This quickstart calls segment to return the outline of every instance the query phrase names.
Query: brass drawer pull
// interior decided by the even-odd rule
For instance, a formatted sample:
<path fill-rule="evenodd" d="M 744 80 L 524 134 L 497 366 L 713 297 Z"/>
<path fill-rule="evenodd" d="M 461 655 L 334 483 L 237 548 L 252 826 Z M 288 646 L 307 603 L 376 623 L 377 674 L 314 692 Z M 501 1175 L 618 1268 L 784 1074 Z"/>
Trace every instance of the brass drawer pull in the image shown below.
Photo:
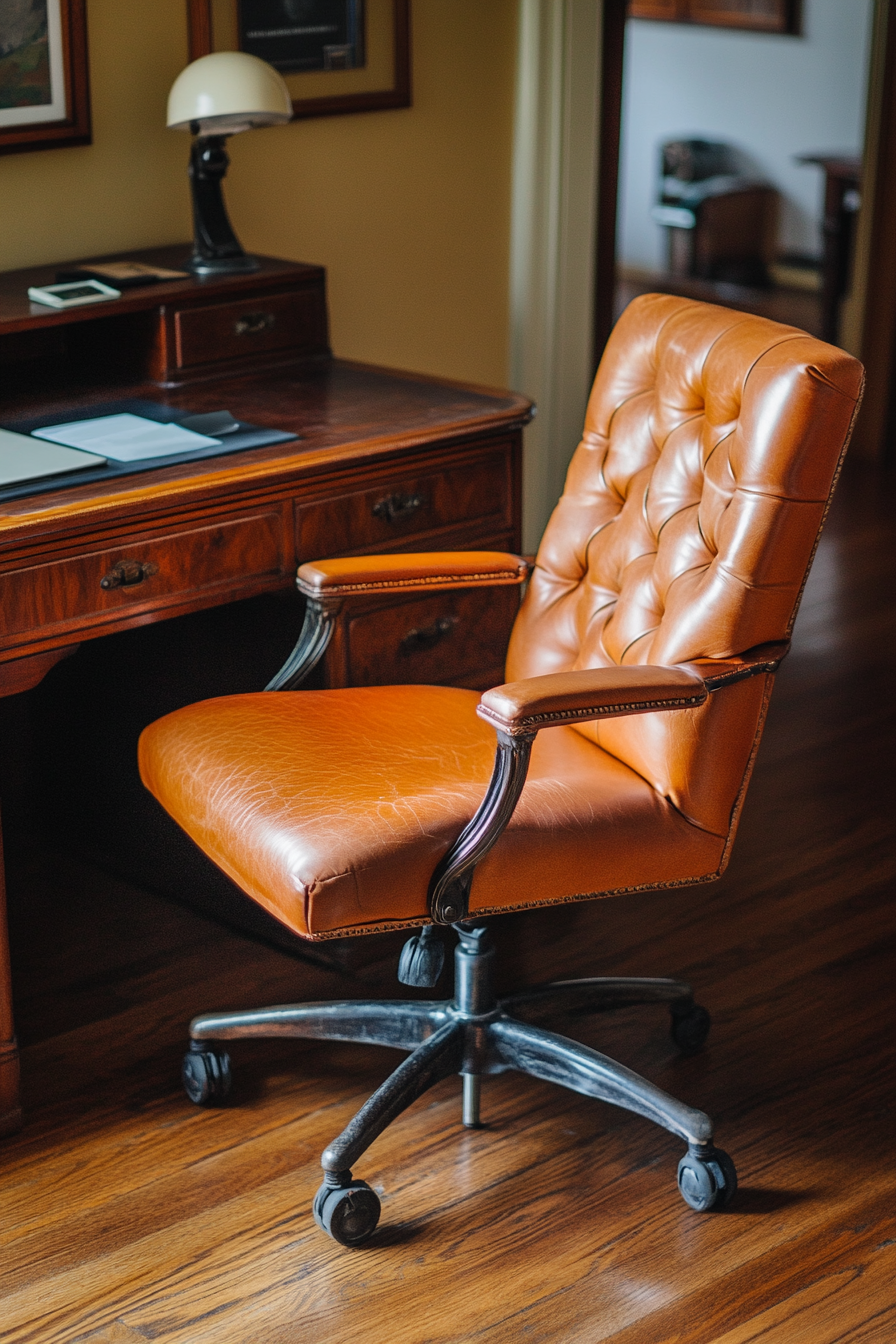
<path fill-rule="evenodd" d="M 251 335 L 261 333 L 273 327 L 276 321 L 276 315 L 271 312 L 258 311 L 247 313 L 236 320 L 234 326 L 237 335 Z"/>
<path fill-rule="evenodd" d="M 422 494 L 406 494 L 395 492 L 376 502 L 373 506 L 372 512 L 375 517 L 382 518 L 389 522 L 398 522 L 410 517 L 427 502 Z"/>
<path fill-rule="evenodd" d="M 114 565 L 110 571 L 101 579 L 100 586 L 105 590 L 114 589 L 120 587 L 131 587 L 137 585 L 158 572 L 159 566 L 154 562 L 121 561 Z"/>
<path fill-rule="evenodd" d="M 433 648 L 442 640 L 449 635 L 458 622 L 458 618 L 454 616 L 443 616 L 438 618 L 429 626 L 411 629 L 401 640 L 401 649 L 405 652 L 411 652 Z"/>

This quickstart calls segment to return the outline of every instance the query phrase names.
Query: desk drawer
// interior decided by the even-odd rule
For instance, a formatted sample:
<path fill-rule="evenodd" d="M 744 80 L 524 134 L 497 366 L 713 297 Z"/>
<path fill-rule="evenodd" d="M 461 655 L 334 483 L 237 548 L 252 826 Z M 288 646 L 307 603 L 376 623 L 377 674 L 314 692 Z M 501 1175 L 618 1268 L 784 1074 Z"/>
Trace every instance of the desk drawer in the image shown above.
<path fill-rule="evenodd" d="M 252 579 L 284 572 L 282 514 L 273 511 L 220 519 L 195 528 L 166 535 L 156 535 L 0 575 L 0 637 L 32 632 L 48 633 L 48 629 L 127 613 L 129 609 L 152 609 L 216 587 L 251 586 Z"/>
<path fill-rule="evenodd" d="M 328 668 L 329 685 L 460 684 L 479 686 L 501 683 L 507 643 L 520 600 L 519 588 L 450 591 L 374 607 L 360 602 L 344 616 L 343 641 L 336 640 L 335 656 Z"/>
<path fill-rule="evenodd" d="M 290 350 L 298 352 L 318 348 L 321 343 L 321 296 L 318 290 L 306 289 L 243 299 L 239 301 L 178 310 L 174 314 L 176 368 L 181 369 Z"/>
<path fill-rule="evenodd" d="M 425 541 L 426 535 L 451 527 L 487 524 L 489 532 L 507 532 L 513 529 L 509 456 L 504 449 L 441 471 L 391 477 L 373 487 L 297 506 L 298 549 L 303 561 L 362 551 L 408 549 L 410 543 Z"/>

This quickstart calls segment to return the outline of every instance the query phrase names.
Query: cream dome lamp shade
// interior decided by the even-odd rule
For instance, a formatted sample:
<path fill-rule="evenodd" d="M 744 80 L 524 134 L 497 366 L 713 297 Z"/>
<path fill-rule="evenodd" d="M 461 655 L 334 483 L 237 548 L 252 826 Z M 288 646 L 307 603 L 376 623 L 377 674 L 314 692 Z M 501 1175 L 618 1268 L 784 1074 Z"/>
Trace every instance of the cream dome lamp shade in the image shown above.
<path fill-rule="evenodd" d="M 245 254 L 230 225 L 221 188 L 230 161 L 223 145 L 227 136 L 247 130 L 289 122 L 293 113 L 291 98 L 281 75 L 270 65 L 256 56 L 238 52 L 220 52 L 205 56 L 189 64 L 176 79 L 169 93 L 167 127 L 191 131 L 194 136 L 189 167 L 192 191 L 194 226 L 194 251 L 188 268 L 200 276 L 254 271 L 259 268 L 258 260 Z"/>
<path fill-rule="evenodd" d="M 167 124 L 170 129 L 192 130 L 195 135 L 228 135 L 259 127 L 285 123 L 292 118 L 293 112 L 290 94 L 280 74 L 266 62 L 255 56 L 239 52 L 221 52 L 204 56 L 188 65 L 176 79 L 169 94 Z"/>

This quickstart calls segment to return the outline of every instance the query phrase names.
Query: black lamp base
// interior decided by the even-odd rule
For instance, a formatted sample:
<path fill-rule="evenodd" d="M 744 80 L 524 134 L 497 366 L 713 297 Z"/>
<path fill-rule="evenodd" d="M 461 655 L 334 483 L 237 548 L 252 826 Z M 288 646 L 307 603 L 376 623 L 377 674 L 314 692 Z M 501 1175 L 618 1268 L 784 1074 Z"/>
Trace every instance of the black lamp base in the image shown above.
<path fill-rule="evenodd" d="M 187 265 L 188 270 L 195 275 L 205 277 L 233 274 L 245 274 L 259 271 L 261 264 L 258 259 L 245 253 L 233 256 L 207 257 L 194 252 Z"/>
<path fill-rule="evenodd" d="M 192 191 L 194 226 L 194 252 L 187 265 L 190 272 L 200 277 L 251 273 L 260 270 L 260 261 L 244 252 L 230 224 L 222 194 L 222 182 L 229 165 L 224 136 L 197 136 L 193 143 L 189 168 Z"/>

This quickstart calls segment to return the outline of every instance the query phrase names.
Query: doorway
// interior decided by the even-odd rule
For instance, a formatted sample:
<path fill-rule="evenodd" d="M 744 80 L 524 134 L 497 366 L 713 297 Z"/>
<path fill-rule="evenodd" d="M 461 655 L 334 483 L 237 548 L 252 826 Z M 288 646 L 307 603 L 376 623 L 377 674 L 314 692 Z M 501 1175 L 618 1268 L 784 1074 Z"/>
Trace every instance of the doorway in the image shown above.
<path fill-rule="evenodd" d="M 688 6 L 632 0 L 623 19 L 621 103 L 613 315 L 617 316 L 636 294 L 659 290 L 730 306 L 799 327 L 827 340 L 842 342 L 850 322 L 851 272 L 862 183 L 862 160 L 874 0 L 804 0 L 799 14 L 783 10 L 780 31 L 771 31 L 770 5 L 752 7 L 764 28 L 733 26 L 733 20 L 749 25 L 749 5 L 739 20 L 733 5 L 703 7 L 698 22 L 691 21 Z"/>

